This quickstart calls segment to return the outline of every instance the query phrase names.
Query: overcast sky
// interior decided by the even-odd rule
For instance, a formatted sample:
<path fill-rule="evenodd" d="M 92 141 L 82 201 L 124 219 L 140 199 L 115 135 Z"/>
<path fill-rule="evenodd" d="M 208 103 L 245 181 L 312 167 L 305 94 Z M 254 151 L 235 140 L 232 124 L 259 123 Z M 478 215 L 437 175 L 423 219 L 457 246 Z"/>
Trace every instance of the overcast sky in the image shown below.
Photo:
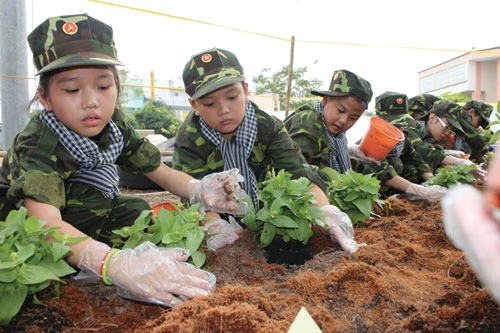
<path fill-rule="evenodd" d="M 412 1 L 390 0 L 260 0 L 246 1 L 224 0 L 140 0 L 119 0 L 99 1 L 77 0 L 26 0 L 27 29 L 28 33 L 49 16 L 86 13 L 111 25 L 114 29 L 118 56 L 131 73 L 147 78 L 153 69 L 157 80 L 164 85 L 171 79 L 176 87 L 182 87 L 182 70 L 191 55 L 212 47 L 226 48 L 236 54 L 244 68 L 249 82 L 267 66 L 274 74 L 290 61 L 290 38 L 295 35 L 294 68 L 308 67 L 308 77 L 321 80 L 327 89 L 334 69 L 348 69 L 370 81 L 374 92 L 374 97 L 388 90 L 406 93 L 410 98 L 418 93 L 418 72 L 460 55 L 472 49 L 482 49 L 500 46 L 498 38 L 498 12 L 491 7 L 495 1 L 477 0 L 463 3 L 449 0 L 426 0 Z M 224 27 L 202 24 L 195 21 L 201 21 Z"/>

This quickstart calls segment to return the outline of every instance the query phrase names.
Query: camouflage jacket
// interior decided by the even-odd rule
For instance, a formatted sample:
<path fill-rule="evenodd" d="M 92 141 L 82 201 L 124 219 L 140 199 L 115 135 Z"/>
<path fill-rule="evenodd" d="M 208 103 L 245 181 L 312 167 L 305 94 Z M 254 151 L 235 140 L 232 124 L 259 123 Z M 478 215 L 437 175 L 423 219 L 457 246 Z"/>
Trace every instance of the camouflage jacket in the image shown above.
<path fill-rule="evenodd" d="M 284 121 L 285 126 L 291 137 L 299 146 L 305 159 L 324 181 L 330 180 L 333 170 L 330 165 L 330 154 L 331 148 L 327 134 L 324 128 L 322 119 L 320 114 L 313 109 L 313 103 L 307 103 L 298 108 L 295 112 L 288 116 Z M 346 145 L 345 150 L 349 149 Z"/>
<path fill-rule="evenodd" d="M 475 160 L 484 156 L 489 151 L 488 146 L 489 146 L 481 135 L 478 129 L 474 128 L 470 122 L 466 119 L 460 117 L 459 122 L 462 127 L 464 131 L 465 135 L 462 135 L 461 140 L 455 140 L 454 144 L 452 149 L 464 151 L 465 153 L 470 154 L 470 159 L 474 161 Z M 455 135 L 458 136 L 459 132 Z"/>
<path fill-rule="evenodd" d="M 65 182 L 78 171 L 79 165 L 72 156 L 60 142 L 57 136 L 44 122 L 40 120 L 36 111 L 32 116 L 25 128 L 16 136 L 4 159 L 0 172 L 0 197 L 5 197 L 9 200 L 21 200 L 27 197 L 42 203 L 47 203 L 62 210 L 70 198 L 65 198 Z M 127 122 L 122 112 L 116 110 L 113 116 L 114 121 L 124 136 L 124 147 L 121 154 L 115 162 L 124 172 L 152 172 L 161 164 L 161 156 L 159 150 L 147 140 L 141 139 Z M 107 127 L 94 139 L 97 144 L 105 149 L 109 144 L 108 128 Z"/>
<path fill-rule="evenodd" d="M 446 154 L 443 147 L 439 145 L 424 141 L 426 136 L 421 134 L 421 126 L 419 122 L 405 128 L 405 134 L 410 140 L 413 146 L 416 151 L 431 168 L 433 173 L 440 167 L 442 162 L 446 156 Z"/>
<path fill-rule="evenodd" d="M 258 182 L 264 181 L 268 171 L 272 169 L 278 170 L 283 169 L 292 174 L 293 178 L 306 177 L 323 189 L 324 185 L 314 173 L 302 155 L 300 149 L 291 139 L 281 121 L 259 109 L 257 105 L 252 103 L 256 113 L 258 129 L 252 152 L 249 158 L 249 165 L 255 173 Z M 224 168 L 221 152 L 213 143 L 202 135 L 198 116 L 192 110 L 185 120 L 178 129 L 176 136 L 172 165 L 174 169 L 185 172 L 198 179 L 215 172 L 222 172 Z"/>

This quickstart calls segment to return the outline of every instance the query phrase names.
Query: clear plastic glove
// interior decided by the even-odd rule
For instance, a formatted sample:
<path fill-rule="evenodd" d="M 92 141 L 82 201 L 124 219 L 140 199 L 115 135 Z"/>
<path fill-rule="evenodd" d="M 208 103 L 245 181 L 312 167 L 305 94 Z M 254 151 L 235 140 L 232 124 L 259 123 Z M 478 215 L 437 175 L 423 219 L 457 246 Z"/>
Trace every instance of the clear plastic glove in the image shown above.
<path fill-rule="evenodd" d="M 487 171 L 485 170 L 480 166 L 476 166 L 472 171 L 472 173 L 475 177 L 476 179 L 481 180 L 485 179 L 487 175 Z"/>
<path fill-rule="evenodd" d="M 239 174 L 239 169 L 233 169 L 222 172 L 210 174 L 199 180 L 194 179 L 189 182 L 190 204 L 200 203 L 199 212 L 203 217 L 208 209 L 220 213 L 227 213 L 237 215 L 244 215 L 248 209 L 248 203 L 244 202 L 246 194 L 238 183 L 244 181 L 243 176 Z"/>
<path fill-rule="evenodd" d="M 454 156 L 450 155 L 448 155 L 443 159 L 442 164 L 451 165 L 469 165 L 473 164 L 473 162 L 467 159 L 458 158 Z"/>
<path fill-rule="evenodd" d="M 447 192 L 448 188 L 438 185 L 424 186 L 417 184 L 412 184 L 406 189 L 406 194 L 409 200 L 425 200 L 429 202 L 436 202 L 441 200 Z"/>
<path fill-rule="evenodd" d="M 327 205 L 320 208 L 325 214 L 325 222 L 327 225 L 327 229 L 330 237 L 338 242 L 344 251 L 351 253 L 355 253 L 360 246 L 365 246 L 365 243 L 359 244 L 354 240 L 354 231 L 352 223 L 348 215 L 341 211 L 336 206 L 332 205 Z"/>
<path fill-rule="evenodd" d="M 458 150 L 447 150 L 449 149 L 445 150 L 445 154 L 448 155 L 458 158 L 463 159 L 467 154 L 465 152 Z"/>
<path fill-rule="evenodd" d="M 349 154 L 351 158 L 361 161 L 361 162 L 374 163 L 377 165 L 381 165 L 381 162 L 368 156 L 364 153 L 361 150 L 359 145 L 352 144 L 354 145 L 348 145 Z"/>
<path fill-rule="evenodd" d="M 120 250 L 109 258 L 106 275 L 108 280 L 115 285 L 120 296 L 129 299 L 168 306 L 175 306 L 183 303 L 186 299 L 198 296 L 208 296 L 215 290 L 216 277 L 211 273 L 202 270 L 193 265 L 185 262 L 190 255 L 188 250 L 176 248 L 160 248 L 150 242 L 145 242 L 133 249 Z M 80 278 L 91 278 L 98 280 L 100 276 L 100 267 L 102 261 L 109 249 L 107 245 L 101 242 L 93 241 L 84 249 L 80 255 L 78 267 L 81 269 Z"/>
<path fill-rule="evenodd" d="M 492 213 L 492 207 L 488 205 L 482 193 L 470 185 L 462 184 L 451 188 L 441 203 L 442 205 L 445 230 L 448 236 L 456 247 L 463 251 L 466 259 L 471 267 L 475 272 L 483 285 L 490 293 L 499 304 L 500 302 L 500 258 L 498 254 L 500 253 L 500 222 L 493 217 Z"/>
<path fill-rule="evenodd" d="M 208 234 L 211 235 L 207 240 L 207 245 L 216 249 L 222 248 L 235 242 L 239 237 L 243 229 L 235 219 L 231 216 L 228 217 L 229 222 L 223 219 L 218 219 L 210 221 L 204 225 L 208 228 Z"/>

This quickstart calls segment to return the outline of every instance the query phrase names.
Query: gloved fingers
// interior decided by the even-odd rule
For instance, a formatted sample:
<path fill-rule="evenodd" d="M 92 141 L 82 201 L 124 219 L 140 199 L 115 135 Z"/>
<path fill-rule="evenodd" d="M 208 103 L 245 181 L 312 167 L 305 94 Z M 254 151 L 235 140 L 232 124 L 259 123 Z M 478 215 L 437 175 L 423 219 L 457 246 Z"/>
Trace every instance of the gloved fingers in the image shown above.
<path fill-rule="evenodd" d="M 238 233 L 234 232 L 230 232 L 230 233 L 221 234 L 209 237 L 207 240 L 207 245 L 215 249 L 220 249 L 228 245 L 232 244 L 237 240 L 239 239 Z"/>
<path fill-rule="evenodd" d="M 241 215 L 245 214 L 248 209 L 248 204 L 244 201 L 246 194 L 239 184 L 245 179 L 239 173 L 239 169 L 232 169 L 223 172 L 211 174 L 204 177 L 201 181 L 198 191 L 200 192 L 199 198 L 200 204 L 200 209 L 208 210 L 212 210 L 219 213 L 227 213 Z"/>
<path fill-rule="evenodd" d="M 159 251 L 161 256 L 166 256 L 178 261 L 186 261 L 190 256 L 190 251 L 186 249 L 180 248 L 169 248 L 162 247 L 158 248 Z"/>
<path fill-rule="evenodd" d="M 354 159 L 358 160 L 362 162 L 373 163 L 374 163 L 380 166 L 381 162 L 375 159 L 368 156 L 364 153 L 360 149 L 359 145 L 349 145 L 348 148 L 350 157 Z"/>
<path fill-rule="evenodd" d="M 243 229 L 241 225 L 237 222 L 235 218 L 231 216 L 229 216 L 228 219 L 229 225 L 231 226 L 232 230 L 238 234 L 242 233 Z"/>
<path fill-rule="evenodd" d="M 487 175 L 487 171 L 478 166 L 472 170 L 472 174 L 474 175 L 476 179 L 484 179 Z"/>
<path fill-rule="evenodd" d="M 118 295 L 124 298 L 133 300 L 138 301 L 161 305 L 170 307 L 174 307 L 183 303 L 187 298 L 181 296 L 177 297 L 167 292 L 159 292 L 156 290 L 152 290 L 148 292 L 143 290 L 135 289 L 127 289 L 117 285 Z"/>
<path fill-rule="evenodd" d="M 457 158 L 464 158 L 466 154 L 465 152 L 458 150 L 453 150 L 449 149 L 451 150 L 445 150 L 445 154 L 453 156 Z"/>
<path fill-rule="evenodd" d="M 215 275 L 209 272 L 203 270 L 191 264 L 187 263 L 177 263 L 176 270 L 180 275 L 175 279 L 180 286 L 184 286 L 187 290 L 192 290 L 194 293 L 186 294 L 182 294 L 190 297 L 208 295 L 215 289 L 216 279 Z M 172 290 L 176 294 L 180 294 L 173 290 Z"/>

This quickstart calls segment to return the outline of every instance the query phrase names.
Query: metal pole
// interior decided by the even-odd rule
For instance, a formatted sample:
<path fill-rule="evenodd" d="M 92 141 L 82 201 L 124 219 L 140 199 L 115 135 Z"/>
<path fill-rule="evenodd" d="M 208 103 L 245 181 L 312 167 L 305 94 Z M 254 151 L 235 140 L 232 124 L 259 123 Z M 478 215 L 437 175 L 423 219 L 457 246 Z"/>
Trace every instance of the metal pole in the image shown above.
<path fill-rule="evenodd" d="M 0 87 L 2 131 L 1 140 L 2 149 L 8 149 L 16 134 L 24 128 L 29 119 L 29 111 L 26 109 L 29 102 L 29 88 L 28 75 L 27 52 L 26 14 L 25 1 L 13 0 L 0 0 Z"/>
<path fill-rule="evenodd" d="M 294 54 L 294 50 L 295 36 L 291 36 L 291 46 L 290 57 L 289 70 L 288 81 L 286 98 L 285 113 L 285 118 L 288 116 L 289 112 L 290 98 L 291 94 L 291 90 L 293 75 L 293 70 Z"/>

